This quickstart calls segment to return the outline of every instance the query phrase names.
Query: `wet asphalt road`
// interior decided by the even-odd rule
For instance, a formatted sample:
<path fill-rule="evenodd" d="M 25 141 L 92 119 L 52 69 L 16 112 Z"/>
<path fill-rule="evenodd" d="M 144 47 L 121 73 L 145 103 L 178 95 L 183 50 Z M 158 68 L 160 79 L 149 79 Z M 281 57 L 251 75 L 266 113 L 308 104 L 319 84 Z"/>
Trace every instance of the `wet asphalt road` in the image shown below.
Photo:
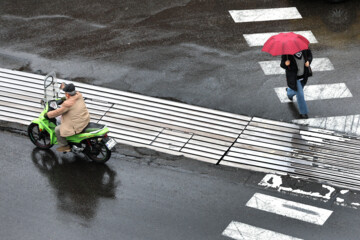
<path fill-rule="evenodd" d="M 109 162 L 105 165 L 94 164 L 72 154 L 57 154 L 54 150 L 44 151 L 36 149 L 26 137 L 13 133 L 0 131 L 0 148 L 0 239 L 9 240 L 76 239 L 144 239 L 148 240 L 171 239 L 207 239 L 230 239 L 220 235 L 231 221 L 237 221 L 296 237 L 307 239 L 358 239 L 360 231 L 357 226 L 360 219 L 359 210 L 333 205 L 333 201 L 324 202 L 303 197 L 284 194 L 260 188 L 256 184 L 262 179 L 263 174 L 221 167 L 179 157 L 170 156 L 145 149 L 119 146 Z M 246 207 L 246 202 L 257 192 L 262 193 L 335 211 L 323 226 L 319 226 Z"/>
<path fill-rule="evenodd" d="M 281 104 L 272 88 L 286 86 L 284 75 L 265 76 L 257 62 L 278 59 L 260 51 L 262 47 L 248 47 L 242 34 L 271 32 L 311 30 L 320 43 L 310 45 L 316 58 L 329 58 L 335 67 L 335 71 L 317 72 L 309 84 L 346 83 L 354 98 L 316 101 L 309 102 L 310 117 L 342 116 L 360 113 L 359 93 L 360 42 L 360 8 L 357 0 L 348 0 L 343 3 L 333 4 L 323 0 L 312 1 L 308 0 L 301 1 L 289 0 L 272 1 L 248 0 L 241 1 L 229 0 L 205 0 L 147 1 L 107 1 L 79 0 L 64 3 L 64 1 L 14 0 L 5 0 L 0 2 L 0 66 L 27 71 L 47 73 L 55 69 L 60 77 L 182 102 L 247 115 L 287 121 L 298 117 L 297 108 L 292 104 Z M 235 23 L 227 10 L 271 8 L 276 7 L 296 7 L 304 19 L 269 22 L 251 23 Z"/>
<path fill-rule="evenodd" d="M 242 35 L 248 33 L 311 30 L 319 42 L 311 46 L 315 57 L 329 57 L 336 71 L 317 73 L 311 80 L 313 84 L 346 82 L 354 97 L 350 99 L 332 100 L 309 102 L 310 117 L 360 114 L 359 83 L 360 29 L 359 4 L 355 0 L 337 4 L 306 0 L 254 1 L 217 0 L 131 1 L 107 1 L 79 0 L 74 1 L 0 0 L 0 67 L 43 73 L 56 70 L 59 77 L 143 94 L 241 114 L 276 119 L 290 120 L 298 116 L 291 104 L 280 104 L 272 88 L 285 86 L 284 76 L 265 76 L 257 62 L 275 59 L 257 48 L 248 47 Z M 36 150 L 27 138 L 7 132 L 0 132 L 0 239 L 192 239 L 228 239 L 220 235 L 230 222 L 234 220 L 305 239 L 358 239 L 359 211 L 300 197 L 285 195 L 261 189 L 256 185 L 264 175 L 256 173 L 214 166 L 179 157 L 170 156 L 143 149 L 127 147 L 118 150 L 106 166 L 93 165 L 79 157 Z M 246 208 L 245 204 L 256 191 L 333 210 L 333 214 L 324 226 L 320 227 Z M 296 6 L 304 19 L 267 23 L 234 24 L 227 10 Z M 340 12 L 345 15 L 342 22 L 332 14 Z"/>

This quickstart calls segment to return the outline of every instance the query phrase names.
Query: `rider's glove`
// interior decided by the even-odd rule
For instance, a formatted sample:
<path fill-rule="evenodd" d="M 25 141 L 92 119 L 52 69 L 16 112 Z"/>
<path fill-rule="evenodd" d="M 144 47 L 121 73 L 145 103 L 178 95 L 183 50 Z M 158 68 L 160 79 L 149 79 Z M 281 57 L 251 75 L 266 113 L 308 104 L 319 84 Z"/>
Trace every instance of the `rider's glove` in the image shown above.
<path fill-rule="evenodd" d="M 49 120 L 49 116 L 48 118 L 47 113 L 45 113 L 44 116 L 45 119 Z"/>

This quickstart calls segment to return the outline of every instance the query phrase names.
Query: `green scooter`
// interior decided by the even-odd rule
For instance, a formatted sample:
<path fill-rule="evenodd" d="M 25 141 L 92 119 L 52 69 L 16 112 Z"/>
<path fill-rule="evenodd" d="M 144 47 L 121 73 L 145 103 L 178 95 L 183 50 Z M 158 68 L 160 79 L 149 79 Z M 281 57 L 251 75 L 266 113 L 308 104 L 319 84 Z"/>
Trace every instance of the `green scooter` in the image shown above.
<path fill-rule="evenodd" d="M 40 114 L 38 118 L 34 119 L 28 127 L 28 135 L 31 141 L 40 149 L 50 149 L 55 144 L 57 144 L 57 139 L 55 133 L 55 128 L 57 125 L 57 119 L 49 119 L 44 116 L 49 111 L 55 110 L 61 105 L 65 98 L 59 98 L 58 95 L 59 90 L 56 79 L 55 73 L 51 73 L 45 77 L 44 84 L 44 98 L 41 102 L 44 106 L 44 110 Z M 110 159 L 111 155 L 111 150 L 116 144 L 115 140 L 107 136 L 109 129 L 104 125 L 93 123 L 89 123 L 87 127 L 80 133 L 66 138 L 71 148 L 71 152 L 78 153 L 83 153 L 91 160 L 98 163 L 104 163 Z"/>

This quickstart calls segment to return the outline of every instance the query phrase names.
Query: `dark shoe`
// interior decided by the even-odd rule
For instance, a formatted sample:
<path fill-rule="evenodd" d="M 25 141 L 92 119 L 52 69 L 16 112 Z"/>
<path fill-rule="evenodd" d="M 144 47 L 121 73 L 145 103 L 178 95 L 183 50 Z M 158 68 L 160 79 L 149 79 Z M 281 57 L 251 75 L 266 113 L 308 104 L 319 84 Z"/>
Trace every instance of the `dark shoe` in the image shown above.
<path fill-rule="evenodd" d="M 287 94 L 287 96 L 290 101 L 293 101 L 293 97 L 290 98 Z M 286 88 L 286 93 L 287 93 L 287 89 L 289 88 Z"/>
<path fill-rule="evenodd" d="M 308 115 L 306 114 L 300 114 L 300 118 L 303 119 L 308 119 Z"/>
<path fill-rule="evenodd" d="M 71 150 L 70 146 L 67 145 L 67 146 L 58 147 L 56 150 L 59 152 L 70 152 Z"/>

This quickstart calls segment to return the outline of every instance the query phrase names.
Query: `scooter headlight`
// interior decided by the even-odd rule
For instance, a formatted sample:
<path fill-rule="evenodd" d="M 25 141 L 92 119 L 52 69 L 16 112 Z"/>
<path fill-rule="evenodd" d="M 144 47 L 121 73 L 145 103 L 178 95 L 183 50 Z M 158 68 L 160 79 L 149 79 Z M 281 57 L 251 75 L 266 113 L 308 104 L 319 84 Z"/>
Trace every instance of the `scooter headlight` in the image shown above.
<path fill-rule="evenodd" d="M 51 101 L 53 102 L 50 102 L 49 106 L 54 109 L 57 109 L 57 105 L 55 101 Z"/>

